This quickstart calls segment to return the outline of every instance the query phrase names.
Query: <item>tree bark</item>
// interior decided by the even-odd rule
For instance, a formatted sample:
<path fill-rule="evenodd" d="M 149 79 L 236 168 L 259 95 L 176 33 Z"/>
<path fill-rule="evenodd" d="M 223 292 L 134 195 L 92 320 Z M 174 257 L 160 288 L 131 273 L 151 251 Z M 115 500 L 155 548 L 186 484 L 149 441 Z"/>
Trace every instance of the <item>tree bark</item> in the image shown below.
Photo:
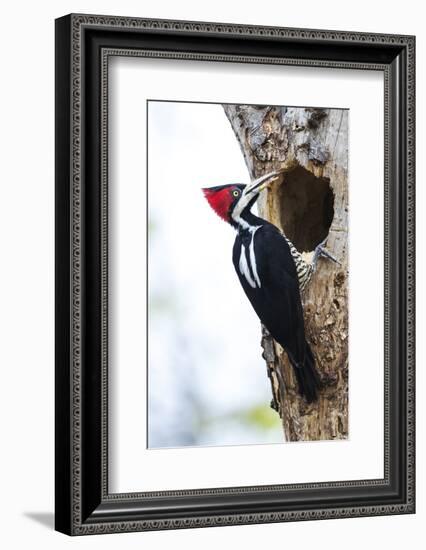
<path fill-rule="evenodd" d="M 298 394 L 296 380 L 284 350 L 262 329 L 262 343 L 268 374 L 271 380 L 273 397 L 271 405 L 281 415 L 286 441 L 344 439 L 348 437 L 348 171 L 348 111 L 337 109 L 266 107 L 235 105 L 224 105 L 224 109 L 238 140 L 252 179 L 275 170 L 283 172 L 280 180 L 268 191 L 264 191 L 258 201 L 259 215 L 280 228 L 304 257 L 310 259 L 316 246 L 326 238 L 326 248 L 340 263 L 324 258 L 319 259 L 317 269 L 302 296 L 304 310 L 306 336 L 311 345 L 322 382 L 320 396 L 317 402 L 309 404 Z"/>

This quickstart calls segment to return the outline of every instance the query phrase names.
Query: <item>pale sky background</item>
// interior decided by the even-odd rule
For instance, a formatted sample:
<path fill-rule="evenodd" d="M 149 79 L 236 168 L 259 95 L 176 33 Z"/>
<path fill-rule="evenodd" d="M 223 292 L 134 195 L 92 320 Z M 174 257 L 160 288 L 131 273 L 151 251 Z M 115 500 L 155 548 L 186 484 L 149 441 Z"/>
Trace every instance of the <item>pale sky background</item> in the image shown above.
<path fill-rule="evenodd" d="M 149 101 L 148 107 L 149 290 L 148 391 L 148 443 L 150 447 L 171 447 L 189 445 L 215 445 L 284 442 L 278 415 L 269 408 L 271 390 L 260 348 L 260 323 L 243 292 L 232 264 L 232 248 L 236 232 L 212 211 L 202 193 L 200 188 L 236 182 L 246 183 L 250 180 L 239 146 L 221 105 Z"/>

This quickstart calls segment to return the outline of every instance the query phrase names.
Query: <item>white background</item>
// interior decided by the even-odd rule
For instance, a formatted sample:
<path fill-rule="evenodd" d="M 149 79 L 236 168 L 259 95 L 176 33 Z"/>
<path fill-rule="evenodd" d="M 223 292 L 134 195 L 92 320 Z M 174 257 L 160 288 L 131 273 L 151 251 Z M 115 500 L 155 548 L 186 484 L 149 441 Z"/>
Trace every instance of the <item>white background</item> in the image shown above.
<path fill-rule="evenodd" d="M 111 275 L 110 356 L 110 420 L 110 454 L 111 492 L 121 492 L 180 489 L 382 478 L 383 473 L 383 185 L 373 183 L 383 181 L 383 78 L 381 73 L 274 66 L 237 65 L 226 63 L 177 62 L 126 58 L 112 61 L 110 102 L 111 120 L 110 171 L 112 196 L 110 211 L 112 216 L 110 254 Z M 166 99 L 171 98 L 207 101 L 301 105 L 315 105 L 349 109 L 349 228 L 350 250 L 349 315 L 350 423 L 349 440 L 280 445 L 217 446 L 213 448 L 146 449 L 146 357 L 144 320 L 140 313 L 146 310 L 145 288 L 146 249 L 134 246 L 136 234 L 144 243 L 145 227 L 146 165 L 145 150 L 146 98 Z M 182 252 L 170 268 L 179 275 L 179 262 L 187 270 L 195 270 L 203 284 L 197 294 L 196 283 L 192 282 L 191 292 L 182 290 L 186 301 L 204 302 L 204 312 L 198 321 L 199 339 L 207 339 L 202 331 L 217 333 L 227 330 L 238 338 L 237 330 L 244 330 L 244 322 L 233 324 L 233 317 L 223 311 L 216 315 L 230 317 L 229 323 L 212 324 L 222 297 L 232 306 L 225 290 L 215 295 L 206 281 L 215 281 L 214 268 L 208 266 L 209 258 L 216 245 L 228 253 L 217 259 L 221 271 L 232 268 L 229 261 L 233 232 L 219 220 L 209 218 L 210 210 L 198 188 L 234 180 L 227 170 L 228 163 L 216 143 L 215 126 L 210 126 L 211 144 L 195 126 L 193 139 L 200 143 L 191 145 L 191 167 L 185 162 L 188 143 L 185 130 L 179 135 L 180 161 L 167 156 L 167 147 L 163 139 L 163 157 L 154 164 L 152 154 L 154 139 L 150 130 L 149 188 L 152 206 L 153 188 L 165 190 L 159 195 L 176 237 L 172 247 L 180 251 L 182 242 L 198 255 Z M 185 121 L 202 117 L 203 104 L 190 107 L 199 111 L 196 115 L 186 112 Z M 228 366 L 244 360 L 225 355 L 220 359 Z M 207 376 L 214 366 L 196 356 Z M 219 283 L 219 287 L 233 287 L 236 277 Z M 217 238 L 219 228 L 226 233 L 231 243 Z M 265 463 L 286 464 L 286 468 L 264 468 Z M 215 168 L 210 168 L 212 153 L 220 160 Z M 172 69 L 174 85 L 171 93 L 167 88 Z M 365 316 L 364 303 L 370 303 L 371 311 Z M 160 167 L 165 157 L 171 170 Z M 185 228 L 184 217 L 194 224 Z M 255 356 L 259 350 L 254 346 L 249 349 Z M 216 116 L 226 117 L 220 108 Z M 205 299 L 206 287 L 210 298 L 210 303 Z M 246 377 L 252 376 L 246 366 Z"/>
<path fill-rule="evenodd" d="M 425 149 L 425 109 L 423 100 L 418 102 L 418 236 L 420 244 L 418 248 L 418 363 L 418 512 L 416 516 L 371 518 L 166 532 L 88 537 L 73 540 L 52 531 L 53 485 L 53 155 L 54 130 L 53 18 L 72 11 L 155 17 L 224 21 L 244 23 L 417 34 L 417 97 L 422 98 L 426 96 L 425 41 L 424 18 L 420 2 L 376 2 L 362 0 L 352 3 L 307 0 L 302 4 L 265 1 L 261 3 L 219 1 L 204 3 L 193 1 L 142 3 L 125 1 L 87 1 L 83 4 L 58 0 L 50 3 L 14 3 L 3 6 L 2 51 L 1 125 L 2 155 L 0 216 L 2 252 L 1 293 L 2 376 L 0 405 L 2 449 L 0 474 L 2 491 L 0 540 L 4 548 L 122 548 L 157 548 L 170 547 L 191 549 L 240 546 L 256 549 L 267 545 L 323 549 L 357 549 L 362 545 L 396 549 L 412 545 L 423 539 L 426 516 L 425 499 L 425 428 L 426 408 L 424 399 L 425 377 L 423 366 L 425 349 L 425 251 L 422 239 L 426 229 L 425 217 L 421 215 L 425 205 L 425 171 L 422 153 Z"/>

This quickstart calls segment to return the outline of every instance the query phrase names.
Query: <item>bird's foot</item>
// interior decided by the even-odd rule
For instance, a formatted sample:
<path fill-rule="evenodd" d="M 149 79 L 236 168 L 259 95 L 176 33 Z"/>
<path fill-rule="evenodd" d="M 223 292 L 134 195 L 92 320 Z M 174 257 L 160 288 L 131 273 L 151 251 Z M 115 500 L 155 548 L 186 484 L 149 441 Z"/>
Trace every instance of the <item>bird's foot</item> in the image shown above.
<path fill-rule="evenodd" d="M 313 271 L 314 273 L 316 270 L 318 261 L 320 257 L 324 257 L 329 259 L 334 262 L 340 265 L 340 263 L 331 253 L 326 250 L 325 245 L 326 240 L 327 242 L 327 236 L 315 249 L 314 254 L 311 265 L 312 265 Z"/>

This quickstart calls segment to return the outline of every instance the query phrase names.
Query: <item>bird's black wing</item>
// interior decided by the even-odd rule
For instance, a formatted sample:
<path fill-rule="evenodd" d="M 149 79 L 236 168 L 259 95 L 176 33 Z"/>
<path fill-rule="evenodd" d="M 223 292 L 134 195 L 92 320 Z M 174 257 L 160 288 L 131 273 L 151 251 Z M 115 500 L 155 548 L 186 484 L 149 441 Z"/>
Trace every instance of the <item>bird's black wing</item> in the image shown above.
<path fill-rule="evenodd" d="M 233 257 L 233 262 L 240 281 L 247 296 L 261 321 L 273 337 L 292 357 L 297 364 L 303 364 L 306 351 L 303 313 L 296 267 L 286 240 L 275 226 L 268 223 L 259 227 L 253 236 L 253 242 L 257 273 L 261 285 L 252 286 L 244 275 L 240 267 L 241 248 L 244 244 L 242 235 L 238 235 L 234 244 Z"/>

